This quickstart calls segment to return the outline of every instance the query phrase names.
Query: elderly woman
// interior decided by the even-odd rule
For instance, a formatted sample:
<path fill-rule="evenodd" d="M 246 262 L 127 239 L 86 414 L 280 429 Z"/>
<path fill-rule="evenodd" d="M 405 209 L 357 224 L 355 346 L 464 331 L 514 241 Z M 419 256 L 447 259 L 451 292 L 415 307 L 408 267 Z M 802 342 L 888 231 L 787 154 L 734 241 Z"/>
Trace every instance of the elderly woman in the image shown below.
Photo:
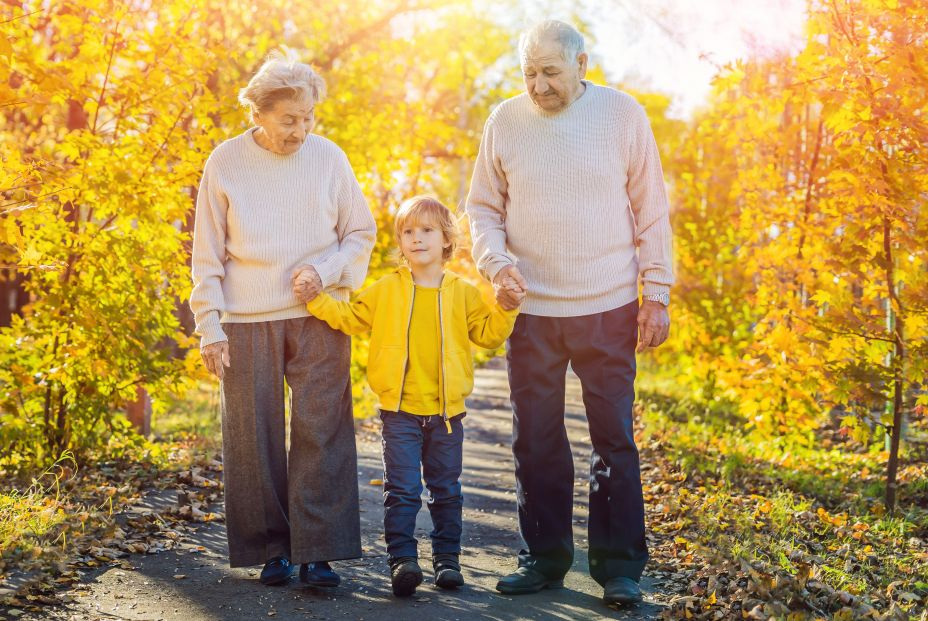
<path fill-rule="evenodd" d="M 301 563 L 300 580 L 316 586 L 336 586 L 340 580 L 327 561 L 361 557 L 356 458 L 349 373 L 350 339 L 309 314 L 292 292 L 291 278 L 303 266 L 312 267 L 310 287 L 344 300 L 364 279 L 377 228 L 345 153 L 331 141 L 313 134 L 314 108 L 324 94 L 324 81 L 307 65 L 276 55 L 266 62 L 239 95 L 239 101 L 249 108 L 254 127 L 218 146 L 207 159 L 198 195 L 192 257 L 193 288 L 190 303 L 201 339 L 201 355 L 208 370 L 220 378 L 226 519 L 230 567 L 265 564 L 259 580 L 269 585 L 286 583 L 294 563 Z M 291 403 L 290 452 L 286 448 L 285 403 Z"/>

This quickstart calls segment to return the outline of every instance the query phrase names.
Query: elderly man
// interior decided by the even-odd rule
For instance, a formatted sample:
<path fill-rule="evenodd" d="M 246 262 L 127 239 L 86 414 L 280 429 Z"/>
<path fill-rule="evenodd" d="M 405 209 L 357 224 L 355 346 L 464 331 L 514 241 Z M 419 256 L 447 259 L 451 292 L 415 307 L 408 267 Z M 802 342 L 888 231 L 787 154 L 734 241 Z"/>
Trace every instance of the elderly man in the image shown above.
<path fill-rule="evenodd" d="M 565 374 L 569 363 L 580 379 L 592 443 L 589 514 L 589 563 L 591 575 L 603 586 L 606 603 L 633 603 L 642 600 L 638 583 L 648 557 L 638 454 L 633 435 L 635 352 L 660 345 L 668 336 L 669 289 L 672 281 L 669 210 L 657 148 L 644 109 L 629 95 L 584 80 L 588 60 L 582 36 L 570 24 L 546 20 L 524 34 L 519 47 L 526 92 L 501 103 L 487 120 L 466 206 L 471 224 L 474 256 L 481 272 L 515 302 L 519 295 L 527 295 L 507 348 L 513 417 L 513 443 L 520 527 L 525 546 L 518 556 L 519 569 L 499 580 L 497 590 L 509 594 L 529 593 L 560 585 L 573 560 L 572 513 L 574 466 L 564 423 Z M 639 279 L 643 299 L 639 307 Z"/>

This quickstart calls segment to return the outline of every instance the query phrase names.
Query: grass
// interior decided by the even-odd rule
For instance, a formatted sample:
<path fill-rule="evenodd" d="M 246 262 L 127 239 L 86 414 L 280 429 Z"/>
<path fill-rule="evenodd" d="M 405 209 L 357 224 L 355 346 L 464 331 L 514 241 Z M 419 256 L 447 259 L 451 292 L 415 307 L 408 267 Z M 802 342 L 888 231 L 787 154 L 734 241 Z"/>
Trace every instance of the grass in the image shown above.
<path fill-rule="evenodd" d="M 155 441 L 168 443 L 175 442 L 218 440 L 221 436 L 221 422 L 218 384 L 211 381 L 205 381 L 196 385 L 186 394 L 179 397 L 171 397 L 158 405 L 152 419 L 152 430 Z"/>
<path fill-rule="evenodd" d="M 69 457 L 65 456 L 53 466 L 38 476 L 23 490 L 14 489 L 0 492 L 0 559 L 15 554 L 33 556 L 39 555 L 46 546 L 57 544 L 64 536 L 57 528 L 65 521 L 67 514 L 63 509 L 61 483 L 68 470 Z"/>
<path fill-rule="evenodd" d="M 666 534 L 690 543 L 714 567 L 744 567 L 741 562 L 763 569 L 760 575 L 771 575 L 770 585 L 794 585 L 792 594 L 778 594 L 771 586 L 769 600 L 780 596 L 785 603 L 805 598 L 813 608 L 835 614 L 845 603 L 839 597 L 820 603 L 804 587 L 807 580 L 820 581 L 835 591 L 854 595 L 857 615 L 871 603 L 881 611 L 897 605 L 901 615 L 914 614 L 928 602 L 928 464 L 913 454 L 904 454 L 899 503 L 895 516 L 890 516 L 882 503 L 886 456 L 881 445 L 870 448 L 838 441 L 829 429 L 811 438 L 766 437 L 750 431 L 726 403 L 705 404 L 661 392 L 666 387 L 657 382 L 639 388 L 644 432 L 641 445 L 659 447 L 658 455 L 667 461 L 661 470 L 677 471 L 682 482 L 675 502 L 664 502 L 665 514 L 654 527 L 658 531 L 667 523 Z M 703 602 L 704 610 L 712 610 L 711 603 Z"/>
<path fill-rule="evenodd" d="M 837 506 L 852 500 L 862 504 L 861 511 L 882 498 L 885 455 L 874 447 L 865 451 L 850 444 L 838 445 L 826 437 L 821 443 L 808 438 L 772 437 L 747 430 L 737 417 L 724 411 L 725 403 L 706 407 L 677 401 L 670 411 L 666 410 L 667 398 L 643 389 L 640 400 L 645 404 L 645 437 L 669 438 L 669 448 L 682 469 L 747 486 L 754 484 L 766 486 L 777 485 L 816 499 L 828 506 Z M 905 490 L 910 499 L 924 493 L 927 487 L 914 472 L 907 482 L 913 484 Z"/>
<path fill-rule="evenodd" d="M 62 560 L 69 558 L 80 541 L 108 527 L 113 512 L 140 492 L 143 487 L 170 483 L 175 477 L 163 475 L 186 470 L 221 451 L 221 437 L 217 385 L 204 381 L 182 397 L 155 404 L 153 419 L 153 438 L 149 440 L 128 436 L 101 449 L 100 454 L 86 457 L 81 467 L 67 454 L 47 470 L 25 480 L 7 475 L 0 487 L 0 577 L 12 571 L 56 575 Z"/>

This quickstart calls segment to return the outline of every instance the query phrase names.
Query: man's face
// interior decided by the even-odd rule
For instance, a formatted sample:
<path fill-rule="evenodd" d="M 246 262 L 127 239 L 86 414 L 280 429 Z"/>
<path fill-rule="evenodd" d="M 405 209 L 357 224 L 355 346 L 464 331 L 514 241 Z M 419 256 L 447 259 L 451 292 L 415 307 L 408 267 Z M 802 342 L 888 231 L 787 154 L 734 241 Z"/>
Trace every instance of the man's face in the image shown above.
<path fill-rule="evenodd" d="M 587 54 L 580 53 L 575 60 L 564 61 L 561 44 L 554 39 L 542 39 L 525 50 L 522 60 L 522 69 L 527 93 L 537 106 L 548 112 L 559 112 L 572 103 L 582 92 L 582 80 L 586 72 Z"/>
<path fill-rule="evenodd" d="M 292 154 L 299 150 L 303 142 L 312 129 L 314 122 L 314 107 L 311 101 L 301 101 L 283 100 L 277 102 L 268 110 L 254 116 L 255 123 L 263 130 L 265 141 L 264 146 L 273 152 L 283 155 Z"/>

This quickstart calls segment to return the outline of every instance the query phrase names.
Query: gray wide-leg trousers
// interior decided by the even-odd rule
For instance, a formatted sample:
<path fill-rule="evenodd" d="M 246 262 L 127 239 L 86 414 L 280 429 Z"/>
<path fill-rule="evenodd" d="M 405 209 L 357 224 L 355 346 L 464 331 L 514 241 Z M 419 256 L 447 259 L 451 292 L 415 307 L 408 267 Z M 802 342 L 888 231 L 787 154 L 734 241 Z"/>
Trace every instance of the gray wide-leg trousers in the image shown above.
<path fill-rule="evenodd" d="M 350 338 L 312 317 L 253 323 L 227 323 L 223 326 L 229 340 L 231 366 L 225 370 L 221 399 L 226 521 L 230 567 L 259 565 L 276 556 L 286 555 L 294 564 L 361 557 L 357 464 L 350 381 Z M 288 454 L 285 437 L 285 380 L 291 391 L 290 449 Z"/>

